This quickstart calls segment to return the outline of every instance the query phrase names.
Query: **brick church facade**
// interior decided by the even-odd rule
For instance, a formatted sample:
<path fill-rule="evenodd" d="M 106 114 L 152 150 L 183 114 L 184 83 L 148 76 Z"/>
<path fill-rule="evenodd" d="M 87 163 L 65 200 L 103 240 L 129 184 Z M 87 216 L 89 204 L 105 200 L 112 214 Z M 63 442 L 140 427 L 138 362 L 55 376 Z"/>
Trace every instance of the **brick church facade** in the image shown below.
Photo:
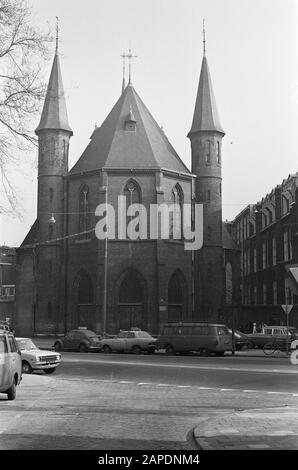
<path fill-rule="evenodd" d="M 176 320 L 217 320 L 225 299 L 225 257 L 238 251 L 226 230 L 223 237 L 221 190 L 221 142 L 224 135 L 217 112 L 207 60 L 204 53 L 193 120 L 189 134 L 192 156 L 192 170 L 186 167 L 141 99 L 130 81 L 100 127 L 96 127 L 84 152 L 73 167 L 68 170 L 68 153 L 73 133 L 68 120 L 58 53 L 56 50 L 40 122 L 35 132 L 39 143 L 38 166 L 38 193 L 37 218 L 17 253 L 16 309 L 14 323 L 17 334 L 59 334 L 78 326 L 86 326 L 97 332 L 106 331 L 112 333 L 131 327 L 139 327 L 157 335 L 164 322 Z M 134 240 L 109 237 L 105 240 L 98 240 L 94 231 L 98 218 L 95 214 L 96 206 L 105 202 L 116 208 L 119 194 L 126 198 L 127 204 L 142 203 L 149 213 L 149 204 L 176 203 L 203 203 L 204 217 L 203 222 L 204 240 L 202 249 L 195 252 L 184 250 L 184 240 L 140 239 Z M 116 225 L 120 216 L 116 211 Z"/>

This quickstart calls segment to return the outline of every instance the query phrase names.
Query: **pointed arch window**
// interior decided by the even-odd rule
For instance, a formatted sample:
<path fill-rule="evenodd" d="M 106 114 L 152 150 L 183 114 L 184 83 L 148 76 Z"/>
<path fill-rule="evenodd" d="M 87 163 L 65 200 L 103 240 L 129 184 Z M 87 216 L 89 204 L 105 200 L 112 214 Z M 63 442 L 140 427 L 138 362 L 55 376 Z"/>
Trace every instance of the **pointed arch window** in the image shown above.
<path fill-rule="evenodd" d="M 175 239 L 182 240 L 183 220 L 183 205 L 184 197 L 183 192 L 181 186 L 177 183 L 173 189 L 171 195 L 171 205 L 173 206 L 169 216 L 170 228 L 169 232 L 170 238 Z"/>
<path fill-rule="evenodd" d="M 181 321 L 185 318 L 187 311 L 187 284 L 185 278 L 183 274 L 180 270 L 176 270 L 171 277 L 168 284 L 168 321 Z"/>
<path fill-rule="evenodd" d="M 90 232 L 88 233 L 86 232 L 90 231 L 91 222 L 90 217 L 90 198 L 89 189 L 87 185 L 84 185 L 81 189 L 79 195 L 79 227 L 80 239 L 83 240 L 90 239 Z"/>
<path fill-rule="evenodd" d="M 207 240 L 210 241 L 211 241 L 212 237 L 212 230 L 211 226 L 208 226 L 207 229 Z"/>
<path fill-rule="evenodd" d="M 209 165 L 211 162 L 211 142 L 212 141 L 208 140 L 206 141 L 205 142 L 205 146 L 204 144 L 205 150 L 205 161 L 206 165 Z"/>
<path fill-rule="evenodd" d="M 127 207 L 130 205 L 141 202 L 141 192 L 138 184 L 133 180 L 129 180 L 125 185 L 123 193 L 127 200 Z"/>
<path fill-rule="evenodd" d="M 216 143 L 216 150 L 217 164 L 220 164 L 221 162 L 221 152 L 220 143 L 218 140 Z"/>
<path fill-rule="evenodd" d="M 51 136 L 48 142 L 49 159 L 49 163 L 52 164 L 54 164 L 55 160 L 56 144 L 55 138 Z"/>
<path fill-rule="evenodd" d="M 131 206 L 134 204 L 140 204 L 141 202 L 141 191 L 139 186 L 135 181 L 131 179 L 126 184 L 123 191 L 123 195 L 126 197 L 126 210 Z M 133 216 L 128 216 L 127 214 L 126 221 L 126 231 L 129 224 L 135 217 L 135 215 Z M 136 230 L 136 231 L 140 232 L 141 231 L 141 227 L 137 225 Z M 137 212 L 136 215 L 137 217 Z"/>

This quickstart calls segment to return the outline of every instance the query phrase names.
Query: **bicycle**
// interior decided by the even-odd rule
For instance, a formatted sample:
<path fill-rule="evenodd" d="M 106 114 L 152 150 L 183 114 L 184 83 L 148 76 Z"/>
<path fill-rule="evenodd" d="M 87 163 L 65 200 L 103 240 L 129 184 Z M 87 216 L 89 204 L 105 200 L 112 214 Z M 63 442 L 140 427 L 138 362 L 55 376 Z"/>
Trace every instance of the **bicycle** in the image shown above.
<path fill-rule="evenodd" d="M 270 356 L 268 355 L 272 355 L 276 352 L 289 352 L 290 348 L 290 339 L 287 347 L 287 341 L 274 341 L 266 343 L 263 347 L 263 351 L 265 355 Z"/>

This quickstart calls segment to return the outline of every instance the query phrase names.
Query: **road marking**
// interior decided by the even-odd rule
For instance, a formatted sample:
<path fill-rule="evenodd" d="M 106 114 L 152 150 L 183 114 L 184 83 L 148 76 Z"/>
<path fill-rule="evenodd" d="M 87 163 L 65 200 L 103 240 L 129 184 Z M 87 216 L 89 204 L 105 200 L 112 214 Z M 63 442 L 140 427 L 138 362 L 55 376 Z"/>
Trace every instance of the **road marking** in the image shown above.
<path fill-rule="evenodd" d="M 206 366 L 198 364 L 193 365 L 183 364 L 178 364 L 164 363 L 166 364 L 148 362 L 136 361 L 117 361 L 101 360 L 88 359 L 79 358 L 81 359 L 66 358 L 63 362 L 69 362 L 80 363 L 84 362 L 100 364 L 115 365 L 125 365 L 138 366 L 157 367 L 170 368 L 203 370 L 226 371 L 239 372 L 275 374 L 298 374 L 298 368 L 292 369 L 272 369 L 240 367 L 233 367 L 211 366 L 213 365 Z"/>
<path fill-rule="evenodd" d="M 139 382 L 141 383 L 137 383 L 137 385 L 156 385 L 154 383 L 144 382 Z"/>
<path fill-rule="evenodd" d="M 118 383 L 128 384 L 132 384 L 136 382 L 132 381 L 127 381 L 123 380 Z"/>
<path fill-rule="evenodd" d="M 235 391 L 235 389 L 225 388 L 223 388 L 219 390 L 222 392 L 225 391 Z"/>
<path fill-rule="evenodd" d="M 172 384 L 157 384 L 157 386 L 162 387 L 172 386 Z"/>

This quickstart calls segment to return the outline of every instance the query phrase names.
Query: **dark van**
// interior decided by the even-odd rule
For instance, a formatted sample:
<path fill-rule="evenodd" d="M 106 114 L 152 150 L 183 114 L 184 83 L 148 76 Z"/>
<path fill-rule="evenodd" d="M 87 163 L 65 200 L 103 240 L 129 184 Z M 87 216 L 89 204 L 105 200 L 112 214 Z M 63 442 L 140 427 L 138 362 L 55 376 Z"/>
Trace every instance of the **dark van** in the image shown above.
<path fill-rule="evenodd" d="M 184 352 L 196 351 L 206 355 L 213 353 L 219 356 L 224 355 L 224 351 L 232 351 L 232 338 L 226 325 L 222 324 L 195 322 L 172 322 L 164 325 L 161 334 L 158 339 L 158 349 L 165 349 L 167 354 L 173 354 L 177 352 L 186 353 Z"/>

